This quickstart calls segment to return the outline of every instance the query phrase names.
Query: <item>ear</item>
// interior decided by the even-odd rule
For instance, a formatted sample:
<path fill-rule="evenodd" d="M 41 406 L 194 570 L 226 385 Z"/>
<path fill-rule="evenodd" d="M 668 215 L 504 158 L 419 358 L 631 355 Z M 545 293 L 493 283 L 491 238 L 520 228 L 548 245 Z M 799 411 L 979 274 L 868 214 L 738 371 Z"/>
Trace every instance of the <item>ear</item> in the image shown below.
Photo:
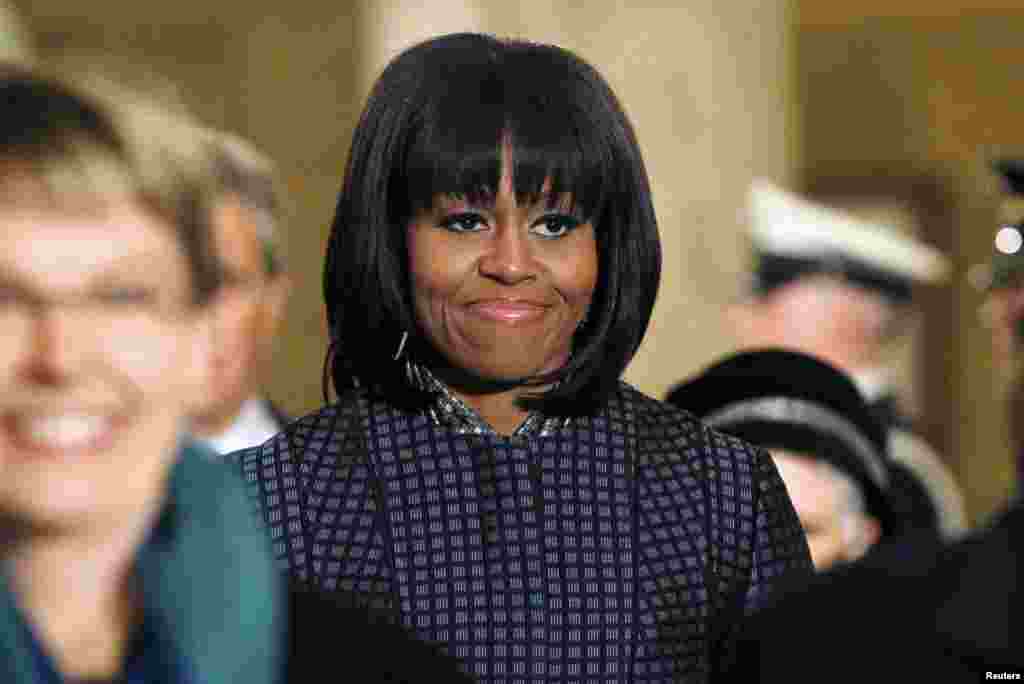
<path fill-rule="evenodd" d="M 209 303 L 206 308 L 211 330 L 213 349 L 214 353 L 218 351 L 217 339 L 219 334 L 223 334 L 223 330 L 232 330 L 235 326 L 239 316 L 246 310 L 245 294 L 240 288 L 224 286 L 219 288 L 213 299 Z"/>
<path fill-rule="evenodd" d="M 279 273 L 266 283 L 266 290 L 264 294 L 264 334 L 271 338 L 275 337 L 285 314 L 287 302 L 290 296 L 293 284 L 290 276 L 286 273 Z"/>

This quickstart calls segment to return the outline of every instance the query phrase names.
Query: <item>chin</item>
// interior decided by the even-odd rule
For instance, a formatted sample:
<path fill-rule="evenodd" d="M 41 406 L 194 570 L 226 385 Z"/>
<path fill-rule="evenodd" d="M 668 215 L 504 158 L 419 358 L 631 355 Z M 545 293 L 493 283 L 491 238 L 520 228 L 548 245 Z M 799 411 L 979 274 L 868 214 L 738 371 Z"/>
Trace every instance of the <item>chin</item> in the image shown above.
<path fill-rule="evenodd" d="M 472 371 L 473 376 L 483 383 L 498 385 L 519 386 L 526 384 L 534 379 L 551 372 L 544 367 L 531 366 L 527 367 L 509 366 L 482 368 Z"/>
<path fill-rule="evenodd" d="M 543 375 L 552 373 L 563 367 L 568 362 L 569 354 L 560 354 L 552 360 L 540 359 L 516 359 L 504 362 L 499 362 L 493 359 L 479 359 L 474 363 L 467 363 L 462 366 L 481 378 L 497 382 L 520 383 Z"/>
<path fill-rule="evenodd" d="M 54 488 L 49 488 L 36 492 L 20 486 L 18 491 L 0 493 L 0 517 L 6 524 L 15 526 L 20 530 L 34 535 L 45 534 L 50 535 L 65 534 L 92 527 L 104 520 L 116 517 L 111 503 L 97 500 L 98 491 L 90 496 L 53 496 Z"/>
<path fill-rule="evenodd" d="M 5 518 L 39 531 L 64 532 L 100 527 L 130 519 L 150 507 L 162 497 L 173 460 L 164 455 L 139 458 L 145 451 L 140 448 L 130 449 L 121 444 L 107 452 L 77 461 L 71 459 L 27 462 L 7 465 L 0 491 L 0 513 Z"/>

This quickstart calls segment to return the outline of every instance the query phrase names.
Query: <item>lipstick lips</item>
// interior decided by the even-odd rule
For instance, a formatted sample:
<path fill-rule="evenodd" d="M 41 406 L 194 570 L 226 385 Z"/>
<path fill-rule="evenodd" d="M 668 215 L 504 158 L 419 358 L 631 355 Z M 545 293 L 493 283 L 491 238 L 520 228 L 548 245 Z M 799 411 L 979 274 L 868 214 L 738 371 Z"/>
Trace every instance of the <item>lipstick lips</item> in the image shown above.
<path fill-rule="evenodd" d="M 499 299 L 487 299 L 470 302 L 467 307 L 470 312 L 481 318 L 502 323 L 514 323 L 534 321 L 544 316 L 550 307 L 548 304 L 525 300 Z"/>

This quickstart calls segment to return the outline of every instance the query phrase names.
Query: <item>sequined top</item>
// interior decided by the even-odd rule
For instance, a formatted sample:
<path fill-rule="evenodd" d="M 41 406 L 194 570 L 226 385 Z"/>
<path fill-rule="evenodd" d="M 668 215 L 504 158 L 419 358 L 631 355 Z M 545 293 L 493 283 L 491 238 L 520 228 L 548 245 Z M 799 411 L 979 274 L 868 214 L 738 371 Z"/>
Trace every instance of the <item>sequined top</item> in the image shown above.
<path fill-rule="evenodd" d="M 427 408 L 427 413 L 436 426 L 445 426 L 458 434 L 498 436 L 498 434 L 476 411 L 457 396 L 425 366 L 408 362 L 406 367 L 409 380 L 416 386 L 430 393 L 434 399 Z M 566 426 L 569 422 L 567 418 L 551 417 L 546 418 L 538 412 L 531 411 L 510 437 L 544 437 L 552 435 L 555 431 Z"/>
<path fill-rule="evenodd" d="M 458 410 L 435 405 L 433 411 L 409 412 L 358 389 L 299 421 L 261 447 L 239 452 L 237 458 L 284 569 L 322 589 L 352 591 L 461 660 L 466 670 L 484 682 L 707 682 L 731 663 L 739 624 L 783 575 L 812 572 L 806 542 L 777 470 L 763 451 L 706 427 L 688 413 L 649 398 L 624 384 L 593 415 L 574 418 L 549 431 L 531 430 L 510 437 L 464 431 Z"/>

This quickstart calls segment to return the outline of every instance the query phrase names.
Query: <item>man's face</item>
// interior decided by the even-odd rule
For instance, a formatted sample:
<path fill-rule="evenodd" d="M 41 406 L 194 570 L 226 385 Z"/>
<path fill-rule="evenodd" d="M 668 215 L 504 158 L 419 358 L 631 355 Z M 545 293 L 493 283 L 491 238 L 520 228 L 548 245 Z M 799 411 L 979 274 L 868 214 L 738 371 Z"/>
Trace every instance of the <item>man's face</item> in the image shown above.
<path fill-rule="evenodd" d="M 64 529 L 113 521 L 161 498 L 166 476 L 175 456 L 177 440 L 208 367 L 206 326 L 193 304 L 189 263 L 171 227 L 128 200 L 73 213 L 49 208 L 0 208 L 0 411 L 0 514 L 29 528 Z"/>
<path fill-rule="evenodd" d="M 992 289 L 987 293 L 982 310 L 982 316 L 991 333 L 994 359 L 1000 377 L 1011 378 L 1017 365 L 1024 340 L 1024 283 L 1015 283 L 1010 285 Z"/>
<path fill-rule="evenodd" d="M 821 359 L 846 371 L 877 365 L 882 349 L 882 335 L 887 322 L 893 314 L 891 307 L 882 296 L 828 275 L 813 275 L 799 278 L 766 294 L 730 308 L 728 313 L 742 348 L 781 348 L 795 350 Z"/>
<path fill-rule="evenodd" d="M 213 429 L 224 428 L 237 413 L 243 402 L 255 393 L 263 377 L 283 310 L 287 292 L 285 276 L 268 277 L 261 245 L 256 234 L 255 216 L 234 197 L 227 197 L 218 205 L 215 217 L 215 248 L 225 274 L 225 284 L 215 303 L 214 356 L 209 401 L 199 419 Z"/>

